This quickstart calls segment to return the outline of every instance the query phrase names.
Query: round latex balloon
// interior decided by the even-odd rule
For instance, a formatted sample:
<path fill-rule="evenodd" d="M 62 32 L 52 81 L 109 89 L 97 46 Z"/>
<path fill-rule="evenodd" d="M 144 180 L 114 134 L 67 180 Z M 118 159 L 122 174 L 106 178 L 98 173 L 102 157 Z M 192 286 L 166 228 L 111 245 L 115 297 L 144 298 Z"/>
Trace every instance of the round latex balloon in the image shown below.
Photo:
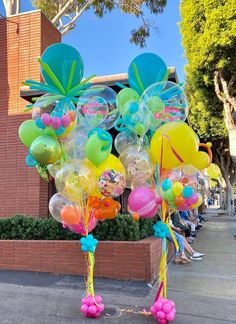
<path fill-rule="evenodd" d="M 112 103 L 114 108 L 115 103 L 112 98 L 110 105 L 108 101 L 107 102 L 108 96 L 103 97 L 105 93 L 106 95 L 107 87 L 102 85 L 101 86 L 95 85 L 97 86 L 92 86 L 83 92 L 83 94 L 79 98 L 77 107 L 79 115 L 80 122 L 86 125 L 90 129 L 97 127 L 100 125 L 106 125 L 106 121 L 109 116 L 112 116 L 108 113 L 115 110 L 111 108 Z"/>
<path fill-rule="evenodd" d="M 126 171 L 126 179 L 132 181 L 135 177 L 139 176 L 151 177 L 153 174 L 154 170 L 154 166 L 152 162 L 151 163 L 151 158 L 147 150 L 143 149 L 136 145 L 132 146 L 129 146 L 120 156 L 120 160 L 124 166 L 124 167 Z"/>
<path fill-rule="evenodd" d="M 140 106 L 143 108 L 147 108 L 150 115 L 150 128 L 155 131 L 160 125 L 168 122 L 179 121 L 183 121 L 186 119 L 188 112 L 188 107 L 185 95 L 183 90 L 180 86 L 172 82 L 168 81 L 166 82 L 159 82 L 152 85 L 145 90 L 140 100 Z"/>
<path fill-rule="evenodd" d="M 90 193 L 96 188 L 97 184 L 97 180 L 96 176 L 97 170 L 89 161 L 85 160 L 81 161 L 75 160 L 64 164 L 62 168 L 56 173 L 55 184 L 57 189 L 63 196 L 72 201 L 79 203 L 83 200 L 87 198 Z"/>
<path fill-rule="evenodd" d="M 206 168 L 210 165 L 211 161 L 210 157 L 206 152 L 200 151 L 195 154 L 192 161 L 193 167 L 194 165 L 197 169 L 202 170 Z"/>
<path fill-rule="evenodd" d="M 69 206 L 73 207 L 72 202 L 71 202 L 65 198 L 64 197 L 61 193 L 55 193 L 51 198 L 49 202 L 49 211 L 52 217 L 63 224 L 64 221 L 61 216 L 61 212 L 63 208 L 63 207 L 67 206 L 68 208 Z"/>
<path fill-rule="evenodd" d="M 52 164 L 59 160 L 61 156 L 61 146 L 59 142 L 54 138 L 50 136 L 46 135 L 42 135 L 34 140 L 32 144 L 31 143 L 30 151 L 35 160 L 41 164 L 45 165 L 50 164 Z"/>
<path fill-rule="evenodd" d="M 121 173 L 119 173 L 113 170 L 108 170 L 104 172 L 103 172 L 101 176 L 99 178 L 99 187 L 101 194 L 107 197 L 118 197 L 124 192 L 126 185 L 125 175 Z"/>
<path fill-rule="evenodd" d="M 18 131 L 20 140 L 25 146 L 30 147 L 34 140 L 43 134 L 43 131 L 36 126 L 33 120 L 25 120 L 20 126 Z"/>
<path fill-rule="evenodd" d="M 138 102 L 140 98 L 139 94 L 133 89 L 129 88 L 124 88 L 117 94 L 116 99 L 117 107 L 121 115 L 122 113 L 123 115 L 123 109 L 126 103 L 132 100 Z"/>
<path fill-rule="evenodd" d="M 192 163 L 193 157 L 198 151 L 199 140 L 196 133 L 186 123 L 182 122 L 171 122 L 163 125 L 156 131 L 152 138 L 151 142 L 150 151 L 153 161 L 159 164 L 161 164 L 164 169 L 169 169 L 179 166 L 177 165 Z"/>
<path fill-rule="evenodd" d="M 96 128 L 90 132 L 88 136 L 90 136 L 89 137 L 86 142 L 85 149 L 86 156 L 88 160 L 96 166 L 100 165 L 102 163 L 108 158 L 110 153 L 111 153 L 112 147 L 112 136 L 106 131 L 102 129 Z"/>
<path fill-rule="evenodd" d="M 155 83 L 159 82 L 163 80 L 167 77 L 167 73 L 168 69 L 164 61 L 158 56 L 152 53 L 143 53 L 135 58 L 131 63 L 128 69 L 128 81 L 131 88 L 136 90 L 140 94 L 151 85 Z"/>
<path fill-rule="evenodd" d="M 171 208 L 182 211 L 190 210 L 196 208 L 201 205 L 202 201 L 202 197 L 200 193 L 198 193 L 198 186 L 200 174 L 200 171 L 191 165 L 186 165 L 166 171 L 161 174 L 160 180 L 161 190 L 160 192 L 162 197 Z"/>
<path fill-rule="evenodd" d="M 112 154 L 110 154 L 106 160 L 97 167 L 97 168 L 99 175 L 99 176 L 104 172 L 108 170 L 113 170 L 119 173 L 125 174 L 125 169 L 122 163 L 119 158 Z"/>
<path fill-rule="evenodd" d="M 158 206 L 156 196 L 154 191 L 149 188 L 143 187 L 138 187 L 133 190 L 130 194 L 128 200 L 128 207 L 129 211 L 133 213 L 137 213 L 140 217 L 147 218 L 149 218 L 154 217 L 157 211 Z"/>
<path fill-rule="evenodd" d="M 77 211 L 78 211 L 82 216 L 77 224 L 68 224 L 68 228 L 73 232 L 77 234 L 79 234 L 85 236 L 95 228 L 97 224 L 97 221 L 95 217 L 94 216 L 94 212 L 93 212 L 89 210 L 82 212 L 81 213 L 81 208 L 78 206 L 76 206 Z"/>
<path fill-rule="evenodd" d="M 115 147 L 117 152 L 120 154 L 127 148 L 132 145 L 136 145 L 138 142 L 138 138 L 136 134 L 128 130 L 125 130 L 121 132 L 115 137 L 114 144 Z"/>
<path fill-rule="evenodd" d="M 63 87 L 64 89 L 68 89 L 68 84 L 70 84 L 70 89 L 71 89 L 79 84 L 83 77 L 83 72 L 84 68 L 82 58 L 79 52 L 73 47 L 64 43 L 57 43 L 48 47 L 44 52 L 41 58 L 42 62 L 47 64 Z M 42 65 L 41 67 L 41 73 L 45 81 L 50 85 L 55 86 L 55 84 L 50 77 Z M 74 73 L 71 80 L 71 75 L 72 65 L 74 65 Z"/>

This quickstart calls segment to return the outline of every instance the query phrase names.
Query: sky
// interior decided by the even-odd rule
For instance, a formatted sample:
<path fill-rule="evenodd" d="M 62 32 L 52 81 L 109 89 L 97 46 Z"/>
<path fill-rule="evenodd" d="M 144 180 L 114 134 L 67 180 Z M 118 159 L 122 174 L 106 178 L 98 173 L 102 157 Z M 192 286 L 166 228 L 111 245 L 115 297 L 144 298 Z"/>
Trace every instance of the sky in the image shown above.
<path fill-rule="evenodd" d="M 184 51 L 181 45 L 181 36 L 179 32 L 178 22 L 180 21 L 179 8 L 179 0 L 168 0 L 165 8 L 163 14 L 153 15 L 147 12 L 146 18 L 154 22 L 158 28 L 157 30 L 151 30 L 151 35 L 147 40 L 147 44 L 145 48 L 141 49 L 137 46 L 129 42 L 130 34 L 131 30 L 137 28 L 140 24 L 139 19 L 127 14 L 123 14 L 117 10 L 105 15 L 102 19 L 95 17 L 91 11 L 86 12 L 77 20 L 76 28 L 67 35 L 63 37 L 62 41 L 75 47 L 81 53 L 84 63 L 85 69 L 84 76 L 88 76 L 95 73 L 97 76 L 127 72 L 130 62 L 138 55 L 142 53 L 149 52 L 157 54 L 165 61 L 167 65 L 176 67 L 178 77 L 180 82 L 184 81 L 184 66 L 186 63 L 184 56 Z M 21 12 L 28 11 L 33 9 L 30 0 L 21 0 Z M 5 12 L 2 0 L 0 0 L 0 13 L 5 16 Z"/>

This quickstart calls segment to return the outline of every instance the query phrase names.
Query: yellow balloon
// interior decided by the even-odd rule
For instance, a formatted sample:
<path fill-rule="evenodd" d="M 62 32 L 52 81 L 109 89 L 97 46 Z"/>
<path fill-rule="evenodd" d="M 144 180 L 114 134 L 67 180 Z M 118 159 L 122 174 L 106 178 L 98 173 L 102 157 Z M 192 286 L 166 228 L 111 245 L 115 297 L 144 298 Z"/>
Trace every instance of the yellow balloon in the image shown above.
<path fill-rule="evenodd" d="M 175 196 L 180 196 L 182 194 L 183 188 L 183 184 L 180 182 L 175 182 L 172 186 L 172 190 Z"/>
<path fill-rule="evenodd" d="M 211 163 L 209 155 L 205 152 L 201 151 L 195 154 L 192 163 L 192 165 L 196 167 L 197 169 L 202 170 L 208 167 L 210 164 Z"/>
<path fill-rule="evenodd" d="M 188 164 L 192 161 L 193 157 L 198 151 L 199 140 L 197 134 L 193 130 L 193 129 L 183 122 L 171 122 L 163 125 L 157 130 L 152 138 L 150 151 L 151 151 L 152 158 L 156 163 L 161 164 L 162 161 L 162 167 L 166 169 L 170 169 L 178 166 L 182 164 Z M 161 158 L 162 144 L 163 142 L 163 153 Z M 177 155 L 184 161 L 181 162 Z"/>
<path fill-rule="evenodd" d="M 104 171 L 109 170 L 114 170 L 120 173 L 125 174 L 125 170 L 123 165 L 119 159 L 115 156 L 112 154 L 110 154 L 106 160 L 97 167 L 100 176 Z"/>
<path fill-rule="evenodd" d="M 197 208 L 202 204 L 203 200 L 202 196 L 199 194 L 199 199 L 195 204 L 191 205 L 191 209 L 193 209 Z"/>
<path fill-rule="evenodd" d="M 63 138 L 67 137 L 72 130 L 73 130 L 76 125 L 77 120 L 76 122 L 76 120 L 74 121 L 68 126 L 63 134 L 64 135 L 59 136 L 59 138 Z"/>

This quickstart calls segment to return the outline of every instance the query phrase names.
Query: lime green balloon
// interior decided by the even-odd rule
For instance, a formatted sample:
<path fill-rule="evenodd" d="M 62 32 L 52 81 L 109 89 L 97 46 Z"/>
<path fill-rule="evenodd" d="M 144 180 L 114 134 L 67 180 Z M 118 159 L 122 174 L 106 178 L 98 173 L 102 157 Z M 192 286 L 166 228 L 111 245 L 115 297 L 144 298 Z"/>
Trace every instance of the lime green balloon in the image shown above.
<path fill-rule="evenodd" d="M 42 135 L 34 140 L 30 148 L 31 153 L 34 158 L 41 164 L 45 165 L 49 164 L 54 163 L 60 159 L 61 155 L 61 146 L 59 142 L 54 138 L 50 136 L 46 135 Z"/>
<path fill-rule="evenodd" d="M 116 100 L 117 106 L 120 113 L 122 114 L 123 108 L 125 104 L 126 103 L 131 100 L 139 101 L 140 97 L 138 93 L 133 89 L 129 88 L 123 88 L 118 94 Z"/>
<path fill-rule="evenodd" d="M 172 189 L 175 196 L 180 196 L 182 193 L 183 189 L 183 185 L 182 183 L 177 181 L 178 182 L 176 182 L 172 185 Z"/>
<path fill-rule="evenodd" d="M 97 133 L 95 133 L 91 135 L 90 136 L 86 143 L 85 147 L 85 151 L 87 159 L 95 166 L 99 166 L 102 163 L 107 159 L 111 152 L 112 146 L 111 141 L 109 142 L 105 140 L 101 139 Z"/>
<path fill-rule="evenodd" d="M 168 189 L 168 190 L 163 192 L 163 198 L 166 200 L 170 201 L 174 201 L 175 197 L 174 193 L 173 193 L 172 189 Z"/>
<path fill-rule="evenodd" d="M 37 138 L 43 134 L 42 130 L 36 126 L 34 120 L 25 120 L 20 126 L 18 131 L 19 137 L 21 141 L 25 146 L 30 147 L 33 141 Z"/>
<path fill-rule="evenodd" d="M 163 111 L 165 107 L 165 103 L 163 102 L 159 96 L 152 96 L 154 97 L 150 97 L 147 101 L 147 105 L 148 107 L 153 113 L 158 112 L 159 112 Z"/>

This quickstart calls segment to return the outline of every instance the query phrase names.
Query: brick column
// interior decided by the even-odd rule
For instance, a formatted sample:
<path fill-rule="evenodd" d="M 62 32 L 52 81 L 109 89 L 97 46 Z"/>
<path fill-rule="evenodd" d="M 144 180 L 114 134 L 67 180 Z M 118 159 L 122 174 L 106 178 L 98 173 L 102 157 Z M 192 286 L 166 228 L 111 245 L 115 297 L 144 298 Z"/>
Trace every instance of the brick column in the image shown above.
<path fill-rule="evenodd" d="M 17 214 L 31 215 L 37 217 L 47 217 L 48 213 L 48 184 L 41 179 L 34 168 L 28 168 L 25 163 L 25 158 L 27 153 L 27 149 L 18 139 L 18 127 L 24 120 L 31 117 L 23 112 L 25 106 L 27 102 L 20 98 L 20 93 L 19 89 L 25 79 L 31 79 L 40 80 L 40 69 L 37 59 L 48 46 L 61 41 L 61 35 L 58 31 L 41 12 L 42 11 L 38 10 L 30 12 L 12 16 L 7 19 L 0 19 L 0 117 L 0 217 L 13 216 Z"/>

